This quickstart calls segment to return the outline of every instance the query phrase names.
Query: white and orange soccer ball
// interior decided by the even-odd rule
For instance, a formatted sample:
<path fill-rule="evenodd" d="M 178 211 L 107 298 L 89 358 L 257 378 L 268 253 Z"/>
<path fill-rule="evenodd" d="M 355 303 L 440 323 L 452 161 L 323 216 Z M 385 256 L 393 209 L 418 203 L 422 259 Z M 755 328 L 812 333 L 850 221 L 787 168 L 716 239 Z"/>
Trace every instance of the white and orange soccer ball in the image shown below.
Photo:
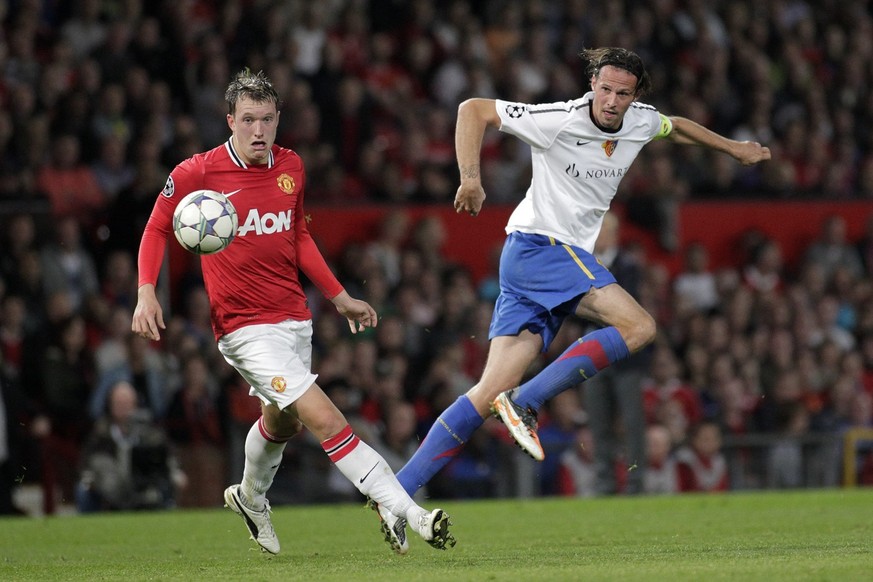
<path fill-rule="evenodd" d="M 238 227 L 238 216 L 233 204 L 224 194 L 210 190 L 197 190 L 185 196 L 179 203 L 174 212 L 173 219 L 173 226 L 175 237 L 184 249 L 196 254 L 206 255 L 220 252 L 232 242 Z"/>

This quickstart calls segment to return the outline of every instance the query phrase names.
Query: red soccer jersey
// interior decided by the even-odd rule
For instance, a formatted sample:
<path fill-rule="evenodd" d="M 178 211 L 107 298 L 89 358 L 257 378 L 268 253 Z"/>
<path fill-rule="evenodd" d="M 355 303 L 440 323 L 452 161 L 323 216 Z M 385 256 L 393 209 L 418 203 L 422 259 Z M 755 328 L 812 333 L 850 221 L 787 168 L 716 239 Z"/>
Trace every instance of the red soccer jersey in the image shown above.
<path fill-rule="evenodd" d="M 301 158 L 291 150 L 274 145 L 266 165 L 248 165 L 241 160 L 230 139 L 225 144 L 185 160 L 172 171 L 165 187 L 159 196 L 144 231 L 138 259 L 139 284 L 156 283 L 167 239 L 171 232 L 173 212 L 181 199 L 193 190 L 206 189 L 222 192 L 229 197 L 238 214 L 239 226 L 236 237 L 226 249 L 218 254 L 201 256 L 203 277 L 212 308 L 212 325 L 216 338 L 247 325 L 281 322 L 288 319 L 303 320 L 312 318 L 298 274 L 299 267 L 328 299 L 344 290 L 327 266 L 309 233 L 303 211 L 305 172 Z"/>

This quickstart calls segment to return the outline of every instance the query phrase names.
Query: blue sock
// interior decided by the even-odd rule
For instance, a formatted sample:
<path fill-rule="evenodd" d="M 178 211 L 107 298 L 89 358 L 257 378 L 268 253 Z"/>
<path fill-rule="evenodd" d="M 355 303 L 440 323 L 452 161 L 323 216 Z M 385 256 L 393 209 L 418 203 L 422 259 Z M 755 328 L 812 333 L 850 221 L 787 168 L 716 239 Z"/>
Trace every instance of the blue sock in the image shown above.
<path fill-rule="evenodd" d="M 474 431 L 482 425 L 484 421 L 466 395 L 462 395 L 444 411 L 436 420 L 418 449 L 413 456 L 397 474 L 398 480 L 409 495 L 413 495 L 453 458 L 458 454 Z"/>
<path fill-rule="evenodd" d="M 627 358 L 630 354 L 626 344 L 615 327 L 608 327 L 593 331 L 573 343 L 564 353 L 516 391 L 513 400 L 516 404 L 538 411 L 543 403 L 563 391 L 584 381 L 615 362 Z"/>

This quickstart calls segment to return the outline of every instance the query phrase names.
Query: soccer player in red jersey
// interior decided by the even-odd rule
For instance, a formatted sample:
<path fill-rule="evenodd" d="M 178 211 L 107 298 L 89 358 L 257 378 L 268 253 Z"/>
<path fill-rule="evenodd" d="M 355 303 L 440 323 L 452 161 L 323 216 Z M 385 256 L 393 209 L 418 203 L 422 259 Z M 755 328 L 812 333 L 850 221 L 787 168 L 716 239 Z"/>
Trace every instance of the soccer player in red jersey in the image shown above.
<path fill-rule="evenodd" d="M 226 90 L 230 138 L 222 145 L 185 160 L 173 169 L 145 227 L 138 256 L 139 278 L 138 300 L 131 329 L 143 337 L 158 341 L 165 325 L 155 289 L 175 206 L 188 193 L 202 188 L 225 193 L 233 203 L 239 216 L 239 228 L 233 242 L 220 253 L 201 257 L 203 276 L 212 311 L 212 325 L 220 352 L 251 386 L 251 394 L 261 399 L 262 415 L 247 434 L 242 483 L 228 487 L 224 495 L 226 505 L 243 518 L 254 540 L 266 551 L 276 554 L 281 549 L 270 519 L 270 508 L 266 495 L 280 463 L 286 442 L 305 425 L 320 441 L 326 453 L 344 475 L 369 499 L 372 507 L 391 519 L 382 521 L 383 534 L 396 553 L 408 551 L 405 528 L 408 522 L 431 546 L 442 549 L 454 543 L 447 514 L 439 508 L 429 512 L 413 502 L 382 457 L 355 435 L 345 418 L 316 383 L 317 376 L 311 372 L 312 321 L 298 274 L 301 270 L 348 321 L 352 333 L 377 324 L 377 314 L 368 303 L 351 297 L 331 272 L 310 235 L 304 217 L 303 202 L 306 179 L 303 162 L 295 152 L 274 144 L 279 116 L 279 97 L 266 75 L 245 70 L 237 74 Z"/>

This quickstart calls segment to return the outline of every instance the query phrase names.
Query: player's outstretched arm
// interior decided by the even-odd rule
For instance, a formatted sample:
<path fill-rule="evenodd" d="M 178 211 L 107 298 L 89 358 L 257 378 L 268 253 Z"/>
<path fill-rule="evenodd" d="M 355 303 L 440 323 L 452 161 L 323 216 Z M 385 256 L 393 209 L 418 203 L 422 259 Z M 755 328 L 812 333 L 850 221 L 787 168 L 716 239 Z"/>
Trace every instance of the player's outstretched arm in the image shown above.
<path fill-rule="evenodd" d="M 162 309 L 156 295 L 154 285 L 146 283 L 139 287 L 138 292 L 138 301 L 133 315 L 132 324 L 132 331 L 144 338 L 156 341 L 160 340 L 160 334 L 159 329 L 165 329 L 166 327 L 163 320 Z"/>
<path fill-rule="evenodd" d="M 459 104 L 455 136 L 456 153 L 460 176 L 460 185 L 454 201 L 454 207 L 458 213 L 463 212 L 476 216 L 481 209 L 485 198 L 485 193 L 481 183 L 480 151 L 485 131 L 488 126 L 499 127 L 501 123 L 497 113 L 495 100 L 475 98 L 467 100 Z"/>
<path fill-rule="evenodd" d="M 666 138 L 675 143 L 702 146 L 721 151 L 730 155 L 743 165 L 753 165 L 771 158 L 770 149 L 757 142 L 732 140 L 712 131 L 697 123 L 686 118 L 671 116 L 670 120 L 673 126 L 672 132 Z"/>
<path fill-rule="evenodd" d="M 367 302 L 353 298 L 344 290 L 331 299 L 338 312 L 346 318 L 352 333 L 356 333 L 363 330 L 368 327 L 376 327 L 378 322 L 376 312 Z"/>

